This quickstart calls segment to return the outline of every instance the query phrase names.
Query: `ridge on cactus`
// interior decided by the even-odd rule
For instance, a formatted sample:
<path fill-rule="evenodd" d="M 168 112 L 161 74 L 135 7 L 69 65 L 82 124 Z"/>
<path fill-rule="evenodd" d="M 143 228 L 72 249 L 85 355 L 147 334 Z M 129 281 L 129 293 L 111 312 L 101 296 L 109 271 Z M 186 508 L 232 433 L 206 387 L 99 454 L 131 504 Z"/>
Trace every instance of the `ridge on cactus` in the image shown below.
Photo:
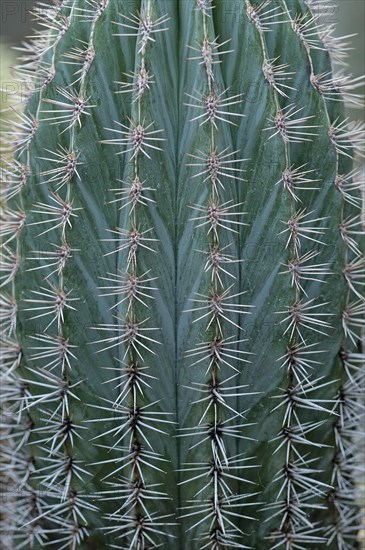
<path fill-rule="evenodd" d="M 364 80 L 345 74 L 348 38 L 339 39 L 325 22 L 326 2 L 318 0 L 60 0 L 52 4 L 39 2 L 33 13 L 39 30 L 21 46 L 17 73 L 21 107 L 4 128 L 2 179 L 1 336 L 2 344 L 1 387 L 2 548 L 9 550 L 53 548 L 57 550 L 129 549 L 230 550 L 236 548 L 349 550 L 359 548 L 363 516 L 359 488 L 361 426 L 364 419 L 364 225 L 362 214 L 364 127 L 346 118 L 345 105 L 364 106 L 358 89 Z"/>

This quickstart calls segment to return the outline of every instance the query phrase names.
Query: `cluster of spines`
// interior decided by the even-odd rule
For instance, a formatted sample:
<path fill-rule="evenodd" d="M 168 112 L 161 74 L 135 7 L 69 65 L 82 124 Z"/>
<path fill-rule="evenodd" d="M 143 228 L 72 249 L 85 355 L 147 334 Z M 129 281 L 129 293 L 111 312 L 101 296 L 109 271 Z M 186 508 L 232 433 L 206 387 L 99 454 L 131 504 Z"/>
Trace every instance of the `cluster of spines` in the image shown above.
<path fill-rule="evenodd" d="M 22 192 L 31 175 L 29 148 L 34 137 L 38 124 L 35 117 L 19 114 L 16 121 L 5 121 L 6 128 L 2 133 L 2 151 L 7 156 L 17 154 L 18 158 L 10 161 L 5 158 L 2 165 L 1 212 L 1 235 L 2 241 L 1 264 L 1 376 L 1 454 L 2 482 L 6 490 L 2 496 L 1 517 L 1 535 L 4 544 L 11 548 L 33 548 L 35 544 L 41 544 L 46 538 L 44 531 L 37 523 L 27 523 L 38 515 L 40 500 L 29 480 L 35 468 L 35 460 L 33 451 L 29 444 L 34 426 L 34 422 L 27 408 L 31 395 L 29 386 L 24 377 L 24 356 L 18 332 L 19 301 L 16 289 L 16 283 L 21 265 L 21 236 L 26 224 L 26 217 Z M 37 64 L 35 48 L 29 47 L 29 63 L 34 72 Z M 19 93 L 12 101 L 22 103 L 24 99 Z M 20 88 L 24 95 L 24 85 Z"/>
<path fill-rule="evenodd" d="M 173 522 L 166 516 L 157 512 L 158 502 L 168 498 L 157 483 L 151 481 L 156 473 L 163 474 L 164 458 L 155 451 L 152 434 L 166 434 L 164 427 L 171 424 L 168 414 L 159 410 L 158 401 L 152 402 L 146 397 L 156 378 L 149 370 L 147 356 L 156 355 L 154 348 L 159 342 L 154 338 L 158 328 L 149 326 L 147 311 L 151 304 L 155 278 L 150 270 L 143 270 L 141 259 L 144 251 L 154 252 L 153 227 L 142 230 L 144 210 L 155 201 L 149 196 L 152 189 L 141 175 L 141 157 L 151 160 L 155 151 L 161 151 L 163 129 L 154 130 L 154 122 L 146 122 L 143 113 L 146 99 L 153 81 L 148 64 L 148 52 L 160 33 L 168 31 L 168 15 L 157 16 L 153 0 L 145 0 L 139 13 L 119 14 L 119 20 L 114 22 L 116 29 L 115 36 L 121 36 L 123 41 L 136 37 L 137 58 L 135 72 L 125 74 L 132 82 L 117 82 L 118 88 L 115 93 L 129 92 L 132 96 L 132 114 L 125 125 L 117 121 L 118 127 L 109 130 L 116 134 L 116 139 L 103 140 L 108 144 L 117 145 L 120 149 L 116 154 L 126 156 L 126 180 L 118 180 L 122 185 L 114 190 L 116 198 L 109 202 L 116 203 L 126 226 L 110 230 L 111 237 L 104 240 L 112 244 L 113 248 L 107 255 L 118 254 L 121 269 L 102 278 L 102 295 L 116 297 L 112 309 L 115 313 L 116 324 L 97 325 L 96 329 L 101 330 L 106 336 L 98 341 L 102 346 L 97 353 L 110 349 L 118 349 L 117 367 L 105 367 L 118 373 L 109 382 L 118 391 L 115 401 L 107 401 L 104 406 L 94 405 L 98 410 L 108 412 L 113 425 L 94 440 L 105 435 L 114 435 L 114 441 L 106 449 L 113 454 L 113 458 L 102 460 L 97 464 L 114 464 L 113 471 L 102 479 L 108 487 L 99 494 L 100 499 L 116 502 L 117 508 L 105 517 L 109 524 L 104 530 L 112 535 L 118 546 L 112 546 L 139 550 L 160 547 L 160 537 L 172 536 L 168 531 Z M 151 506 L 154 501 L 153 512 Z"/>
<path fill-rule="evenodd" d="M 57 88 L 60 100 L 49 100 L 43 96 L 56 73 L 56 57 L 60 40 L 69 28 L 73 17 L 81 16 L 66 0 L 53 6 L 38 4 L 34 13 L 40 25 L 47 29 L 36 34 L 31 43 L 23 45 L 22 67 L 17 73 L 20 78 L 21 101 L 26 101 L 34 93 L 39 93 L 39 102 L 36 114 L 19 114 L 19 122 L 9 123 L 14 135 L 6 132 L 5 138 L 17 158 L 5 167 L 5 198 L 20 206 L 18 211 L 4 210 L 7 257 L 3 260 L 4 276 L 3 284 L 13 283 L 21 258 L 20 233 L 25 224 L 40 229 L 36 239 L 51 232 L 59 235 L 59 241 L 50 243 L 51 250 L 43 250 L 41 244 L 27 259 L 38 263 L 28 271 L 40 271 L 45 274 L 42 285 L 24 300 L 23 311 L 29 311 L 28 320 L 44 320 L 49 324 L 40 333 L 30 336 L 30 360 L 35 366 L 22 366 L 22 350 L 15 340 L 7 343 L 5 369 L 7 388 L 4 398 L 13 403 L 10 410 L 16 417 L 9 440 L 14 441 L 13 453 L 4 455 L 9 478 L 14 477 L 17 495 L 6 502 L 4 528 L 7 532 L 11 517 L 18 518 L 9 539 L 18 548 L 32 548 L 38 545 L 54 545 L 58 548 L 76 548 L 88 535 L 86 514 L 98 510 L 79 487 L 85 484 L 88 473 L 76 457 L 74 445 L 76 437 L 81 439 L 83 427 L 76 424 L 72 418 L 74 406 L 79 400 L 76 388 L 81 382 L 72 380 L 71 365 L 76 359 L 72 345 L 65 333 L 65 314 L 75 309 L 72 304 L 77 300 L 66 287 L 64 276 L 65 266 L 75 251 L 67 242 L 67 234 L 78 209 L 73 206 L 72 187 L 76 178 L 80 178 L 77 170 L 79 153 L 75 149 L 75 127 L 82 125 L 82 117 L 91 106 L 83 98 L 88 70 L 84 70 L 76 82 L 80 89 Z M 36 203 L 31 209 L 35 222 L 27 222 L 22 206 L 22 191 L 31 175 L 30 147 L 37 128 L 49 120 L 62 130 L 59 135 L 67 132 L 69 147 L 60 146 L 56 152 L 45 149 L 45 156 L 39 158 L 55 166 L 38 174 L 43 179 L 40 183 L 50 187 L 49 201 Z M 12 311 L 6 335 L 16 334 L 16 296 L 13 284 L 13 296 L 6 298 L 7 310 L 12 303 Z M 91 50 L 96 22 L 102 11 L 97 15 L 98 2 L 92 2 L 89 11 L 93 14 L 90 36 Z M 20 513 L 11 514 L 12 509 L 9 505 L 19 506 Z M 43 58 L 48 52 L 50 61 L 46 66 Z M 93 59 L 89 55 L 88 68 Z M 9 248 L 15 242 L 15 251 Z"/>
<path fill-rule="evenodd" d="M 341 119 L 334 115 L 332 107 L 333 101 L 344 101 L 346 105 L 353 108 L 363 107 L 364 103 L 363 96 L 356 91 L 363 83 L 364 77 L 353 78 L 342 71 L 336 75 L 315 75 L 314 66 L 311 57 L 311 48 L 304 42 L 311 71 L 310 82 L 323 98 L 328 122 L 328 134 L 333 146 L 336 159 L 336 170 L 334 184 L 341 197 L 341 218 L 338 229 L 344 245 L 344 253 L 342 271 L 346 289 L 342 315 L 342 345 L 338 355 L 338 377 L 340 385 L 334 399 L 333 439 L 334 453 L 332 463 L 331 488 L 328 493 L 326 502 L 333 514 L 333 523 L 324 530 L 324 537 L 328 544 L 335 542 L 338 550 L 349 550 L 357 539 L 362 523 L 363 513 L 360 509 L 359 488 L 363 467 L 357 455 L 356 444 L 361 434 L 361 427 L 364 416 L 363 400 L 364 392 L 364 372 L 360 365 L 364 363 L 365 358 L 363 350 L 365 304 L 362 289 L 363 270 L 365 266 L 363 253 L 364 233 L 364 226 L 361 212 L 364 181 L 361 171 L 355 168 L 348 172 L 349 158 L 352 165 L 364 157 L 364 125 L 358 122 L 349 122 L 348 118 Z M 333 61 L 346 67 L 346 60 L 349 49 L 348 37 L 337 38 L 333 36 L 334 27 L 320 26 L 319 31 L 320 47 L 330 52 Z"/>
<path fill-rule="evenodd" d="M 348 172 L 349 158 L 352 165 L 360 164 L 364 156 L 364 128 L 363 124 L 339 118 L 332 114 L 331 103 L 342 99 L 349 107 L 364 107 L 363 96 L 356 91 L 363 83 L 364 77 L 353 78 L 347 74 L 345 69 L 335 76 L 325 75 L 314 76 L 313 65 L 311 63 L 311 82 L 324 99 L 328 123 L 328 131 L 336 157 L 336 172 L 334 184 L 341 197 L 341 217 L 338 229 L 343 243 L 343 256 L 342 273 L 345 283 L 345 297 L 342 314 L 342 344 L 338 354 L 338 376 L 339 384 L 334 400 L 333 440 L 334 448 L 332 463 L 331 487 L 327 495 L 327 503 L 332 513 L 332 522 L 327 527 L 324 534 L 328 544 L 336 544 L 337 550 L 349 550 L 354 548 L 363 524 L 364 513 L 361 509 L 361 486 L 364 469 L 359 453 L 358 442 L 363 437 L 365 380 L 363 366 L 365 361 L 364 348 L 364 329 L 365 301 L 363 293 L 365 263 L 364 258 L 364 222 L 362 210 L 365 185 L 362 170 L 355 167 Z M 331 53 L 332 60 L 346 68 L 350 36 L 338 38 L 333 35 L 334 28 L 330 28 L 320 34 L 324 47 Z"/>
<path fill-rule="evenodd" d="M 62 14 L 62 7 L 68 3 L 66 1 L 49 4 L 39 2 L 33 10 L 33 16 L 39 27 L 38 31 L 32 36 L 29 42 L 24 42 L 21 46 L 14 48 L 20 52 L 19 59 L 19 64 L 15 67 L 20 96 L 18 96 L 20 103 L 26 103 L 29 98 L 36 92 L 44 89 L 53 81 L 55 74 L 55 54 L 58 43 L 69 27 L 70 23 L 69 18 Z M 51 62 L 46 65 L 43 58 L 48 51 L 51 55 Z"/>
<path fill-rule="evenodd" d="M 215 7 L 212 1 L 196 1 L 199 25 L 202 29 L 201 41 L 188 47 L 195 53 L 188 59 L 200 64 L 205 76 L 202 93 L 197 90 L 187 93 L 189 100 L 186 104 L 195 114 L 190 122 L 198 122 L 208 137 L 208 150 L 191 156 L 192 162 L 188 164 L 199 171 L 193 177 L 199 177 L 207 187 L 207 204 L 190 205 L 194 212 L 195 231 L 204 230 L 207 236 L 207 250 L 196 251 L 207 258 L 201 267 L 208 275 L 210 289 L 207 294 L 198 293 L 192 300 L 194 306 L 186 311 L 194 313 L 194 322 L 205 328 L 206 339 L 185 354 L 193 360 L 191 367 L 199 369 L 206 364 L 205 380 L 194 381 L 189 389 L 199 396 L 193 402 L 193 408 L 202 408 L 202 414 L 197 426 L 182 428 L 181 436 L 194 439 L 190 448 L 191 456 L 202 455 L 205 445 L 204 460 L 195 460 L 183 466 L 182 471 L 185 478 L 180 484 L 199 483 L 192 500 L 184 505 L 182 517 L 192 520 L 191 531 L 195 532 L 201 548 L 216 550 L 227 548 L 246 548 L 244 541 L 245 536 L 238 524 L 244 508 L 252 494 L 250 483 L 244 473 L 255 466 L 245 454 L 231 456 L 228 450 L 230 438 L 245 439 L 244 430 L 246 424 L 242 409 L 236 410 L 235 400 L 251 394 L 247 387 L 235 384 L 244 364 L 249 363 L 247 351 L 241 350 L 244 340 L 231 335 L 240 331 L 239 316 L 250 312 L 251 306 L 242 302 L 243 292 L 235 293 L 236 278 L 231 269 L 239 260 L 229 250 L 240 228 L 244 225 L 241 205 L 226 199 L 226 185 L 243 182 L 242 169 L 237 166 L 244 160 L 236 158 L 237 151 L 232 151 L 221 142 L 221 126 L 234 124 L 235 117 L 244 116 L 231 110 L 230 106 L 242 103 L 242 97 L 218 88 L 220 57 L 230 52 L 222 48 L 227 42 L 220 44 L 215 36 L 212 13 Z M 241 487 L 248 487 L 244 493 Z"/>
<path fill-rule="evenodd" d="M 326 503 L 333 515 L 333 521 L 325 530 L 323 534 L 329 545 L 335 543 L 338 550 L 350 550 L 357 539 L 362 523 L 363 513 L 360 508 L 359 489 L 363 467 L 357 455 L 356 445 L 359 438 L 364 417 L 363 399 L 364 395 L 364 372 L 360 365 L 364 363 L 364 325 L 365 303 L 362 291 L 363 271 L 365 267 L 363 252 L 364 236 L 364 224 L 361 212 L 364 181 L 360 170 L 354 168 L 348 174 L 348 161 L 355 163 L 364 157 L 364 127 L 362 123 L 350 122 L 348 118 L 340 119 L 334 115 L 331 103 L 335 101 L 344 101 L 347 106 L 356 108 L 364 106 L 363 96 L 356 91 L 363 84 L 364 77 L 352 78 L 343 70 L 337 75 L 324 74 L 316 75 L 311 54 L 311 45 L 303 40 L 311 72 L 310 77 L 311 84 L 323 98 L 328 125 L 328 134 L 333 146 L 336 159 L 336 170 L 334 184 L 341 197 L 341 217 L 338 229 L 342 239 L 344 251 L 342 273 L 346 287 L 342 316 L 342 345 L 338 355 L 338 377 L 340 385 L 334 398 L 333 440 L 334 452 L 332 463 L 331 487 L 327 494 Z M 334 36 L 334 26 L 319 25 L 316 47 L 329 51 L 332 61 L 345 67 L 349 49 L 348 36 L 340 38 Z"/>
<path fill-rule="evenodd" d="M 84 439 L 83 431 L 85 427 L 76 423 L 73 417 L 79 402 L 76 387 L 83 382 L 72 380 L 72 364 L 76 359 L 73 346 L 65 330 L 66 316 L 73 311 L 79 298 L 67 289 L 64 274 L 66 265 L 76 251 L 68 244 L 68 234 L 81 209 L 74 205 L 73 190 L 75 181 L 81 181 L 78 171 L 80 151 L 76 149 L 75 136 L 76 128 L 81 128 L 84 116 L 89 115 L 92 107 L 86 95 L 87 76 L 94 57 L 85 55 L 85 60 L 80 53 L 81 70 L 74 73 L 77 77 L 71 87 L 57 87 L 57 99 L 40 98 L 38 110 L 41 121 L 56 126 L 69 142 L 67 147 L 60 144 L 56 150 L 46 150 L 40 160 L 49 163 L 51 168 L 41 172 L 41 184 L 50 187 L 49 202 L 35 204 L 32 210 L 37 220 L 31 224 L 41 228 L 40 236 L 57 231 L 60 240 L 51 243 L 51 249 L 31 253 L 29 260 L 38 263 L 29 270 L 45 270 L 45 287 L 32 292 L 33 296 L 27 302 L 36 306 L 26 307 L 30 311 L 35 310 L 36 314 L 31 318 L 44 317 L 50 320 L 42 334 L 33 336 L 33 361 L 46 364 L 35 373 L 42 382 L 32 382 L 43 390 L 43 394 L 36 396 L 33 404 L 47 404 L 45 424 L 35 430 L 38 436 L 34 443 L 44 445 L 43 466 L 37 469 L 36 481 L 47 490 L 48 502 L 39 517 L 51 522 L 51 527 L 46 528 L 51 544 L 61 548 L 76 548 L 89 536 L 87 514 L 97 512 L 97 507 L 90 502 L 90 495 L 83 490 L 90 474 L 83 465 L 83 460 L 78 460 L 75 445 L 77 439 Z M 49 73 L 55 74 L 56 47 L 66 28 L 73 21 L 91 22 L 88 49 L 92 52 L 96 25 L 103 12 L 97 1 L 90 5 L 90 10 L 80 12 L 74 5 L 68 7 L 66 16 L 61 16 L 61 27 L 55 38 Z M 49 404 L 54 405 L 50 411 Z"/>
<path fill-rule="evenodd" d="M 311 338 L 317 334 L 324 337 L 331 326 L 327 319 L 329 315 L 320 311 L 325 306 L 306 294 L 306 281 L 323 282 L 330 273 L 328 264 L 316 262 L 322 247 L 321 236 L 325 234 L 322 218 L 313 216 L 305 207 L 305 191 L 318 189 L 320 185 L 306 166 L 295 166 L 290 161 L 291 144 L 302 144 L 313 139 L 316 134 L 316 125 L 312 122 L 313 116 L 301 116 L 302 108 L 285 101 L 293 88 L 287 85 L 284 91 L 275 78 L 275 70 L 271 71 L 269 79 L 267 70 L 269 56 L 265 33 L 274 25 L 281 24 L 290 25 L 304 46 L 311 71 L 311 83 L 316 88 L 310 49 L 319 47 L 317 18 L 309 12 L 293 18 L 285 5 L 281 8 L 267 2 L 256 8 L 247 0 L 247 15 L 259 31 L 264 60 L 263 69 L 265 79 L 273 90 L 276 112 L 268 129 L 272 137 L 278 134 L 282 138 L 285 151 L 285 166 L 279 182 L 288 194 L 291 204 L 291 215 L 282 233 L 287 234 L 286 249 L 291 252 L 282 274 L 290 277 L 294 293 L 293 303 L 288 308 L 282 321 L 286 327 L 284 334 L 288 338 L 287 353 L 280 360 L 287 373 L 288 385 L 277 398 L 281 402 L 273 409 L 285 411 L 281 431 L 274 440 L 277 444 L 275 451 L 284 450 L 284 465 L 273 480 L 280 485 L 276 501 L 266 506 L 266 510 L 271 510 L 270 520 L 276 519 L 279 528 L 270 534 L 271 548 L 301 548 L 307 545 L 324 543 L 328 540 L 323 532 L 323 527 L 313 521 L 308 514 L 309 509 L 326 509 L 325 496 L 330 487 L 321 480 L 321 471 L 317 466 L 314 451 L 323 446 L 313 439 L 313 433 L 326 422 L 330 414 L 336 414 L 329 400 L 320 399 L 321 393 L 328 384 L 321 376 L 311 375 L 320 365 L 312 356 L 326 351 L 319 349 L 315 340 L 311 344 Z M 305 421 L 301 419 L 301 410 L 311 411 L 312 420 Z M 291 73 L 285 70 L 280 76 L 289 78 Z M 318 414 L 322 415 L 323 420 L 318 420 Z"/>
<path fill-rule="evenodd" d="M 3 241 L 1 261 L 1 295 L 0 300 L 1 314 L 0 323 L 1 365 L 0 375 L 1 387 L 1 421 L 0 428 L 1 440 L 0 451 L 1 457 L 0 462 L 2 474 L 1 517 L 0 530 L 3 543 L 12 549 L 13 543 L 19 535 L 22 524 L 19 520 L 18 509 L 21 508 L 21 518 L 28 518 L 28 513 L 32 511 L 23 498 L 24 491 L 29 490 L 28 480 L 33 468 L 33 455 L 24 445 L 28 443 L 33 424 L 31 417 L 22 410 L 22 401 L 28 390 L 22 380 L 22 371 L 23 353 L 17 333 L 18 315 L 18 303 L 15 284 L 20 264 L 20 236 L 24 224 L 20 226 L 13 222 L 23 211 L 20 191 L 26 183 L 26 176 L 20 187 L 15 164 L 11 164 L 5 169 L 2 211 L 2 233 Z M 17 201 L 17 209 L 11 210 L 8 202 L 13 198 Z M 39 533 L 41 540 L 43 535 Z"/>

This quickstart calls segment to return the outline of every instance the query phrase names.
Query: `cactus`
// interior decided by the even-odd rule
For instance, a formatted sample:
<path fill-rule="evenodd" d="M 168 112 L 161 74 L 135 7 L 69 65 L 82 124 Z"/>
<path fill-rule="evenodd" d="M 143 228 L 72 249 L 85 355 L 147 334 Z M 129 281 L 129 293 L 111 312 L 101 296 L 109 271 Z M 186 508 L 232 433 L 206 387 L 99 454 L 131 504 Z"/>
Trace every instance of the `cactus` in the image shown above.
<path fill-rule="evenodd" d="M 2 311 L 2 436 L 3 498 L 1 519 L 4 549 L 123 549 L 317 549 L 355 549 L 362 518 L 357 493 L 358 427 L 363 417 L 363 359 L 360 340 L 364 314 L 361 200 L 362 175 L 352 160 L 363 155 L 363 127 L 346 119 L 345 102 L 362 105 L 357 89 L 361 81 L 333 71 L 334 62 L 346 65 L 347 39 L 337 39 L 322 17 L 323 3 L 312 0 L 183 0 L 64 0 L 50 6 L 40 2 L 34 13 L 40 27 L 29 43 L 22 44 L 18 75 L 24 108 L 5 131 L 5 149 L 15 152 L 4 168 Z"/>

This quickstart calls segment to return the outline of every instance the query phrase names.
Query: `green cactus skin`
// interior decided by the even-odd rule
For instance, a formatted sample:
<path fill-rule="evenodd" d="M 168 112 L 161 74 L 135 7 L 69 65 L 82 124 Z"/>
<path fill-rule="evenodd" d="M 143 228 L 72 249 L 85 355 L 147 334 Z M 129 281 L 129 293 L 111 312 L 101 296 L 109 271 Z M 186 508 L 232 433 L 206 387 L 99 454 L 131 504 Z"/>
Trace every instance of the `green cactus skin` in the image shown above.
<path fill-rule="evenodd" d="M 356 489 L 357 454 L 356 433 L 363 417 L 364 357 L 360 346 L 364 307 L 361 208 L 361 174 L 353 162 L 363 155 L 363 127 L 346 119 L 344 101 L 362 105 L 356 89 L 360 79 L 333 75 L 332 62 L 345 64 L 346 46 L 332 35 L 321 14 L 322 2 L 273 0 L 258 3 L 248 0 L 65 0 L 51 7 L 40 2 L 34 14 L 42 27 L 29 44 L 24 44 L 18 69 L 24 110 L 5 132 L 5 148 L 14 151 L 14 160 L 4 168 L 2 315 L 2 458 L 4 494 L 1 519 L 5 549 L 209 549 L 355 549 L 362 520 Z"/>

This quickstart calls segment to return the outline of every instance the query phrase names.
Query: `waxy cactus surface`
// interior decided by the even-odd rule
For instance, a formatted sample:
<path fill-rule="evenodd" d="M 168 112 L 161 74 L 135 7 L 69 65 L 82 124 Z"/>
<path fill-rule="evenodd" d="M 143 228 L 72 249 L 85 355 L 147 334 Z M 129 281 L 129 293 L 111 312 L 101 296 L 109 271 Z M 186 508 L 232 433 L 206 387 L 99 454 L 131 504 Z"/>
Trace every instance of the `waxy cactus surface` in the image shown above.
<path fill-rule="evenodd" d="M 235 548 L 348 550 L 359 548 L 358 535 L 362 521 L 356 482 L 359 466 L 358 430 L 363 419 L 364 359 L 360 342 L 364 316 L 361 196 L 362 177 L 355 161 L 363 157 L 363 127 L 346 119 L 345 102 L 362 105 L 357 89 L 361 80 L 335 72 L 334 64 L 345 66 L 349 40 L 335 38 L 325 19 L 326 3 L 303 0 L 66 0 L 50 5 L 40 2 L 35 11 L 39 30 L 29 43 L 22 44 L 18 72 L 23 107 L 4 131 L 5 148 L 14 159 L 5 161 L 2 212 L 2 440 L 3 500 L 0 520 L 5 550 L 53 548 L 57 550 L 127 549 L 230 550 Z"/>

